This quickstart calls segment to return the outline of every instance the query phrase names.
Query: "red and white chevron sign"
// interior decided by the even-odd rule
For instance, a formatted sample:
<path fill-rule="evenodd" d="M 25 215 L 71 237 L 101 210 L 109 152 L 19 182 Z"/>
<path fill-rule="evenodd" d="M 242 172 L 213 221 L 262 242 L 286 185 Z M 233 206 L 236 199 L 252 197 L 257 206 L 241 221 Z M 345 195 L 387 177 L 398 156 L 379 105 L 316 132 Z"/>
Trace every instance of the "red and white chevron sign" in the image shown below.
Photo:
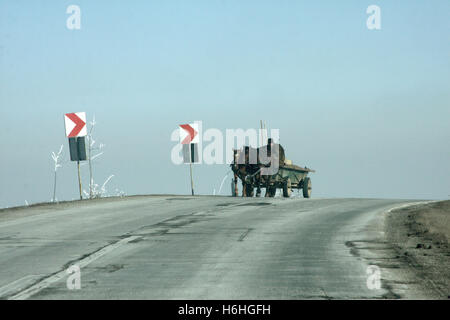
<path fill-rule="evenodd" d="M 79 112 L 77 113 L 71 113 L 65 114 L 64 118 L 65 122 L 66 136 L 69 138 L 78 137 L 82 137 L 87 135 L 86 120 L 86 113 L 84 112 Z"/>
<path fill-rule="evenodd" d="M 185 124 L 179 125 L 180 129 L 180 143 L 183 144 L 198 143 L 199 141 L 198 128 L 198 124 L 196 123 L 192 123 L 194 124 Z"/>

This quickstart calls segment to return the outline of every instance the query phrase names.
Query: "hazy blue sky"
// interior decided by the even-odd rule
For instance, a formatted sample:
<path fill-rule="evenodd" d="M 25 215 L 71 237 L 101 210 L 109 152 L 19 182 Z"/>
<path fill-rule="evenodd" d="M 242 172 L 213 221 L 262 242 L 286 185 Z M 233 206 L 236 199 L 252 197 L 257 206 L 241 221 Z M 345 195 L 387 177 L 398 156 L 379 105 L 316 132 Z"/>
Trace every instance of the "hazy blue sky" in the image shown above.
<path fill-rule="evenodd" d="M 94 176 L 100 184 L 111 174 L 115 175 L 108 186 L 112 194 L 117 187 L 129 194 L 168 193 L 186 194 L 190 192 L 188 167 L 172 165 L 169 155 L 174 144 L 169 135 L 180 124 L 202 119 L 204 128 L 258 128 L 260 119 L 266 119 L 270 128 L 278 128 L 287 158 L 317 170 L 312 176 L 314 197 L 371 197 L 449 199 L 450 192 L 450 1 L 360 1 L 268 1 L 198 0 L 186 1 L 36 1 L 0 0 L 0 207 L 51 200 L 54 168 L 49 154 L 64 144 L 66 162 L 58 173 L 58 199 L 77 198 L 76 165 L 68 161 L 68 144 L 64 134 L 63 113 L 86 111 L 89 119 L 95 114 L 97 120 L 96 139 L 106 145 L 103 156 L 94 164 Z M 226 165 L 194 167 L 197 192 L 210 195 L 230 168 Z M 66 9 L 71 3 L 81 7 L 81 30 L 68 30 Z M 381 7 L 381 30 L 368 30 L 366 9 L 371 3 Z M 83 166 L 84 183 L 87 188 L 87 166 Z M 221 194 L 229 193 L 229 180 Z"/>

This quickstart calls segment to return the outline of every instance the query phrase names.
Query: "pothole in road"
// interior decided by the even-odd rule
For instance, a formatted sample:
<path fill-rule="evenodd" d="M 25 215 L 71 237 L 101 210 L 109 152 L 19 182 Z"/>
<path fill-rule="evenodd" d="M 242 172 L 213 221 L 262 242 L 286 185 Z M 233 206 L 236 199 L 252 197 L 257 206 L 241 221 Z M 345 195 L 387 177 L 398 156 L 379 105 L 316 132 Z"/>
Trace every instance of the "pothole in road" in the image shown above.
<path fill-rule="evenodd" d="M 178 232 L 182 229 L 196 223 L 208 221 L 214 219 L 214 215 L 209 214 L 205 212 L 200 212 L 187 215 L 181 215 L 170 218 L 155 224 L 143 226 L 133 231 L 126 234 L 127 236 L 131 234 L 141 236 L 145 237 L 141 239 L 137 239 L 134 243 L 151 239 L 148 237 L 153 237 L 164 236 Z"/>
<path fill-rule="evenodd" d="M 97 267 L 94 269 L 105 271 L 109 273 L 112 273 L 124 268 L 125 265 L 123 264 L 110 264 L 103 267 Z"/>
<path fill-rule="evenodd" d="M 229 206 L 235 204 L 233 203 L 220 203 L 222 204 L 218 204 L 215 206 L 224 207 Z"/>
<path fill-rule="evenodd" d="M 264 202 L 258 202 L 254 203 L 247 203 L 239 205 L 240 206 L 263 206 L 272 205 L 272 203 Z"/>

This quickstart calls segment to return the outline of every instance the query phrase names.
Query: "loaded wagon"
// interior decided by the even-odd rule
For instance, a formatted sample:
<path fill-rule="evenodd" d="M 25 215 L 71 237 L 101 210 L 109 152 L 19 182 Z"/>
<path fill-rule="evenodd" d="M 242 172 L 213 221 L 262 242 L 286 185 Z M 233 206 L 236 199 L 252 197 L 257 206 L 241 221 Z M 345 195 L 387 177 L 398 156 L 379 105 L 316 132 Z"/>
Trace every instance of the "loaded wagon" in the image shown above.
<path fill-rule="evenodd" d="M 302 189 L 303 197 L 306 198 L 310 198 L 312 189 L 311 180 L 307 175 L 311 172 L 315 172 L 316 171 L 307 168 L 303 168 L 292 164 L 288 164 L 279 168 L 277 174 L 270 176 L 266 176 L 265 179 L 267 179 L 269 184 L 268 191 L 270 197 L 274 197 L 277 189 L 282 189 L 284 197 L 290 197 L 293 188 L 298 190 Z M 264 182 L 264 176 L 263 179 Z"/>
<path fill-rule="evenodd" d="M 290 197 L 293 189 L 302 189 L 303 197 L 307 199 L 311 197 L 312 184 L 308 174 L 316 171 L 303 167 L 292 164 L 292 161 L 282 159 L 280 164 L 276 173 L 272 175 L 265 175 L 261 174 L 261 170 L 264 166 L 259 163 L 255 164 L 249 164 L 248 156 L 245 157 L 245 161 L 241 164 L 237 160 L 239 157 L 239 153 L 244 154 L 242 151 L 235 150 L 235 155 L 234 162 L 230 165 L 235 175 L 234 181 L 235 185 L 233 194 L 237 196 L 237 185 L 238 177 L 242 182 L 243 189 L 242 196 L 251 197 L 255 196 L 255 187 L 257 197 L 261 196 L 261 188 L 266 188 L 266 197 L 274 197 L 277 189 L 282 189 L 282 193 L 284 197 Z"/>

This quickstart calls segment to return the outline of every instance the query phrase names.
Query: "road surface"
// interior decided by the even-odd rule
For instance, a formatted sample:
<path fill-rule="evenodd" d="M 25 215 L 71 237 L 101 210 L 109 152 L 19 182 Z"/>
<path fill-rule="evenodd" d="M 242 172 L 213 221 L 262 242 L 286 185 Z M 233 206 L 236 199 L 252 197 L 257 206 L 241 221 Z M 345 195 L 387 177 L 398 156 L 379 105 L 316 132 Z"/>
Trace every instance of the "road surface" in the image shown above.
<path fill-rule="evenodd" d="M 407 205 L 414 201 L 371 199 L 233 198 L 229 197 L 138 196 L 132 197 L 44 205 L 0 211 L 0 298 L 5 299 L 361 299 L 403 297 L 418 297 L 418 293 L 410 292 L 400 285 L 396 287 L 388 284 L 402 283 L 389 274 L 389 254 L 383 246 L 382 235 L 383 214 L 392 208 Z M 382 279 L 391 277 L 390 282 L 384 281 L 382 287 L 368 289 L 368 265 L 379 265 Z M 68 276 L 67 269 L 74 265 L 80 268 L 81 289 L 69 290 L 67 284 Z M 75 284 L 72 277 L 69 284 Z"/>

